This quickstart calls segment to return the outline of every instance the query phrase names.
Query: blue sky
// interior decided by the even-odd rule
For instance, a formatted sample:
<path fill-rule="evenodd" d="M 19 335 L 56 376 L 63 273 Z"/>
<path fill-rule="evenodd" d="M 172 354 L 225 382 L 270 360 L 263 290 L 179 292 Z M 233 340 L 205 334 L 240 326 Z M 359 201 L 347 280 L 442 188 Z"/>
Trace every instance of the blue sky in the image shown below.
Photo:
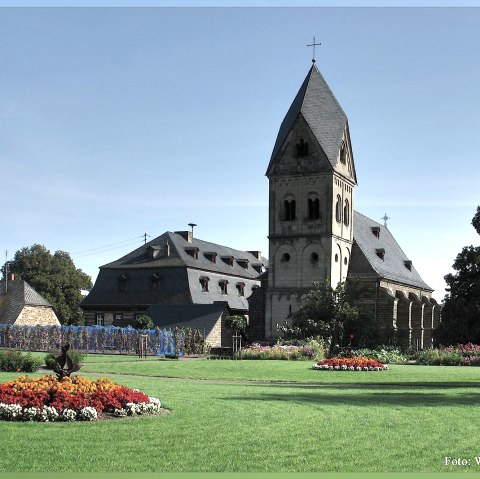
<path fill-rule="evenodd" d="M 188 222 L 198 223 L 195 234 L 202 239 L 242 249 L 259 249 L 268 254 L 268 182 L 264 175 L 281 121 L 311 65 L 311 49 L 306 48 L 314 33 L 323 46 L 317 48 L 317 64 L 348 116 L 358 179 L 354 208 L 378 221 L 387 212 L 389 228 L 426 282 L 436 289 L 435 298 L 443 298 L 444 277 L 462 247 L 480 242 L 470 223 L 479 200 L 480 63 L 480 8 L 1 8 L 0 13 L 0 147 L 2 219 L 0 229 L 0 246 L 11 258 L 16 250 L 39 242 L 51 250 L 69 251 L 78 267 L 95 278 L 99 267 L 141 245 L 143 233 L 155 237 L 166 231 L 188 229 Z"/>

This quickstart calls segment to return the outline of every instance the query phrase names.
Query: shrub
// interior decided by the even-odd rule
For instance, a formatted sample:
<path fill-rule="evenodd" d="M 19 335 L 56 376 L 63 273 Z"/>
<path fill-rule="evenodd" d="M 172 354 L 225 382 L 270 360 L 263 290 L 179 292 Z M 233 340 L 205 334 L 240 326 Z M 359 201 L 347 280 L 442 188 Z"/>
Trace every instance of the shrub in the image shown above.
<path fill-rule="evenodd" d="M 357 356 L 366 356 L 375 359 L 380 362 L 386 364 L 396 363 L 398 364 L 405 363 L 408 359 L 408 355 L 402 354 L 399 349 L 386 346 L 374 349 L 363 349 L 352 351 L 353 354 Z"/>
<path fill-rule="evenodd" d="M 43 361 L 36 359 L 29 353 L 24 356 L 20 351 L 12 350 L 4 350 L 0 352 L 0 370 L 8 372 L 36 372 L 40 367 Z"/>
<path fill-rule="evenodd" d="M 83 351 L 75 350 L 69 350 L 68 355 L 71 359 L 74 364 L 80 364 L 85 358 L 85 354 Z M 45 365 L 46 369 L 53 370 L 56 363 L 55 359 L 58 355 L 58 353 L 51 352 L 46 354 L 44 358 Z"/>
<path fill-rule="evenodd" d="M 434 349 L 417 352 L 416 359 L 419 364 L 430 365 L 461 365 L 465 364 L 463 355 L 458 352 L 454 351 Z"/>
<path fill-rule="evenodd" d="M 284 360 L 307 360 L 315 358 L 315 352 L 310 348 L 306 346 L 287 345 L 281 344 L 276 344 L 273 346 L 262 346 L 259 344 L 252 344 L 251 346 L 242 350 L 242 358 L 245 359 Z"/>

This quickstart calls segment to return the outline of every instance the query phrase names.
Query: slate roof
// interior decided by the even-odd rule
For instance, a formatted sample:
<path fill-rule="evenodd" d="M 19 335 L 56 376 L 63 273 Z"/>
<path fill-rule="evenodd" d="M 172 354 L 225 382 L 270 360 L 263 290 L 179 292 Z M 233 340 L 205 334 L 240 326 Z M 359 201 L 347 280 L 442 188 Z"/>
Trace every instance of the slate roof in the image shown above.
<path fill-rule="evenodd" d="M 335 166 L 345 127 L 347 123 L 347 117 L 322 75 L 314 64 L 309 71 L 282 123 L 274 146 L 267 172 L 269 171 L 298 116 L 302 114 L 327 157 L 332 166 Z"/>
<path fill-rule="evenodd" d="M 396 241 L 388 228 L 369 218 L 360 213 L 354 211 L 354 242 L 348 274 L 348 277 L 378 277 L 430 291 L 434 290 L 425 283 L 411 263 L 408 269 L 405 262 L 410 261 Z M 377 253 L 382 254 L 382 249 L 384 253 L 383 260 Z M 374 230 L 378 232 L 378 237 L 374 234 Z"/>
<path fill-rule="evenodd" d="M 231 309 L 248 310 L 247 298 L 251 291 L 252 285 L 257 284 L 263 271 L 259 266 L 268 264 L 264 257 L 257 258 L 253 253 L 234 249 L 195 238 L 190 241 L 186 240 L 187 232 L 175 233 L 167 232 L 115 261 L 100 267 L 99 275 L 92 290 L 81 303 L 81 308 L 108 307 L 145 307 L 156 304 L 175 304 L 208 303 L 227 300 Z M 200 276 L 207 276 L 211 279 L 208 293 L 203 293 L 199 280 Z M 119 291 L 119 278 L 122 274 L 128 279 L 128 286 L 125 291 Z M 228 279 L 228 294 L 222 294 L 217 281 Z M 159 287 L 155 289 L 150 288 L 150 277 L 155 274 L 159 279 Z M 236 288 L 238 282 L 245 282 L 245 296 L 240 296 Z M 231 266 L 223 261 L 221 257 L 233 259 Z M 216 262 L 210 261 L 211 253 L 216 254 Z M 169 255 L 165 252 L 168 244 Z M 252 266 L 257 264 L 258 270 Z"/>
<path fill-rule="evenodd" d="M 16 321 L 24 306 L 33 306 L 52 307 L 52 305 L 29 285 L 26 281 L 20 280 L 8 281 L 8 285 L 7 292 L 5 292 L 5 281 L 0 282 L 0 323 L 5 324 L 12 324 Z"/>
<path fill-rule="evenodd" d="M 178 233 L 167 232 L 115 261 L 99 268 L 120 269 L 124 270 L 142 268 L 174 267 L 183 266 L 247 278 L 255 279 L 264 271 L 258 271 L 251 265 L 258 264 L 266 265 L 268 261 L 262 257 L 258 259 L 251 253 L 234 249 L 221 245 L 194 238 L 190 242 Z M 158 257 L 152 258 L 147 256 L 146 250 L 150 247 L 159 251 Z M 213 252 L 217 254 L 215 263 L 208 259 L 204 254 Z M 223 261 L 221 257 L 234 257 L 232 267 Z M 186 251 L 198 248 L 198 260 Z M 246 269 L 236 261 L 244 259 L 249 261 Z M 170 249 L 170 256 L 164 255 L 164 248 L 168 242 Z"/>
<path fill-rule="evenodd" d="M 213 304 L 207 304 L 173 305 L 169 304 L 161 305 L 152 305 L 147 309 L 146 314 L 152 318 L 155 326 L 161 328 L 188 327 L 200 330 L 202 333 L 204 330 L 207 336 L 222 314 L 228 307 L 227 303 L 215 303 Z"/>

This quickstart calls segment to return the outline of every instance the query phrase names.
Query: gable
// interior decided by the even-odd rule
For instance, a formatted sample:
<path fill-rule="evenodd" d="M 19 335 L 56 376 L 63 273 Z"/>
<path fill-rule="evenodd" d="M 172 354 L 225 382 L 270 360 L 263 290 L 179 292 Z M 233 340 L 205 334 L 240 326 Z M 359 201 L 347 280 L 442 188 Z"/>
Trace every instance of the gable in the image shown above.
<path fill-rule="evenodd" d="M 279 157 L 279 153 L 284 150 L 286 141 L 300 114 L 302 115 L 314 136 L 332 167 L 335 167 L 339 150 L 347 122 L 347 117 L 321 74 L 314 64 L 307 75 L 284 119 L 280 127 L 267 171 L 268 177 Z"/>

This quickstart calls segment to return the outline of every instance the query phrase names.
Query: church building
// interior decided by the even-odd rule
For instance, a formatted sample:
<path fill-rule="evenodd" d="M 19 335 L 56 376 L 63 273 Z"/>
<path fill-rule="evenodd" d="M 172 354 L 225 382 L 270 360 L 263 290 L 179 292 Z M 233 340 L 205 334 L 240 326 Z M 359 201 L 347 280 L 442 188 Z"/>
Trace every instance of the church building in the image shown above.
<path fill-rule="evenodd" d="M 354 211 L 354 196 L 357 177 L 347 117 L 314 62 L 281 124 L 266 173 L 269 180 L 269 260 L 268 289 L 266 297 L 266 338 L 279 336 L 277 325 L 282 325 L 292 313 L 300 307 L 302 298 L 311 288 L 314 280 L 321 281 L 329 277 L 333 289 L 338 283 L 355 279 L 363 282 L 367 292 L 363 301 L 382 328 L 402 329 L 413 345 L 419 348 L 431 346 L 432 332 L 440 317 L 440 307 L 431 296 L 433 290 L 425 283 L 386 227 Z"/>
<path fill-rule="evenodd" d="M 252 340 L 274 340 L 280 336 L 279 328 L 301 305 L 302 299 L 312 287 L 313 281 L 323 281 L 328 278 L 334 289 L 339 282 L 360 281 L 364 287 L 363 304 L 377 321 L 380 330 L 396 330 L 402 334 L 414 348 L 426 348 L 432 345 L 432 331 L 440 320 L 441 307 L 432 297 L 432 289 L 422 280 L 412 261 L 403 251 L 387 227 L 353 210 L 357 176 L 347 117 L 314 62 L 281 124 L 266 173 L 269 181 L 269 265 L 258 251 L 241 251 L 193 238 L 193 232 L 168 232 L 112 263 L 101 267 L 99 276 L 93 289 L 81 304 L 87 324 L 108 325 L 133 325 L 136 316 L 150 314 L 158 326 L 201 326 L 215 339 L 212 344 L 226 346 L 232 332 L 225 333 L 224 318 L 226 314 L 245 314 L 249 320 L 249 335 Z"/>

